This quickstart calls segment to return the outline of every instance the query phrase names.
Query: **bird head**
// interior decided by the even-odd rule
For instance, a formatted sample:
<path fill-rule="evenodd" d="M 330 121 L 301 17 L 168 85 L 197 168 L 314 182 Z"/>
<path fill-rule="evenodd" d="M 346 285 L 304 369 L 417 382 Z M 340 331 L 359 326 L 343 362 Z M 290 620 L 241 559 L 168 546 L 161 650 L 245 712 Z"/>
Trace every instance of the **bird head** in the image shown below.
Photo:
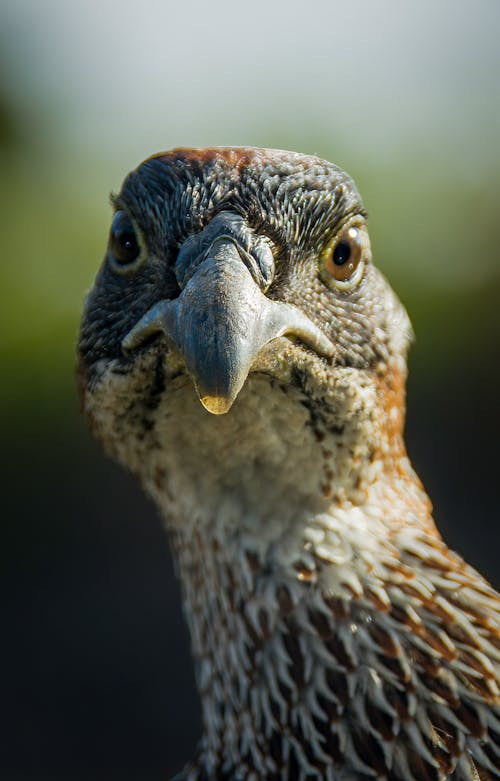
<path fill-rule="evenodd" d="M 196 762 L 180 778 L 459 778 L 472 778 L 466 750 L 494 769 L 485 728 L 497 692 L 493 670 L 495 594 L 441 542 L 430 515 L 430 504 L 406 457 L 402 438 L 407 346 L 412 332 L 404 309 L 372 261 L 365 213 L 353 182 L 338 167 L 316 158 L 274 149 L 176 150 L 147 160 L 127 177 L 119 195 L 113 198 L 114 212 L 105 259 L 85 305 L 78 349 L 83 406 L 94 432 L 109 452 L 136 474 L 162 510 L 177 561 L 203 707 L 204 736 Z M 456 731 L 448 743 L 434 738 L 444 723 Z"/>
<path fill-rule="evenodd" d="M 404 386 L 405 360 L 411 329 L 405 311 L 372 260 L 365 211 L 353 181 L 338 167 L 315 157 L 282 151 L 246 148 L 181 149 L 151 157 L 128 175 L 119 194 L 112 199 L 114 211 L 105 258 L 85 305 L 79 343 L 79 359 L 83 404 L 95 431 L 111 451 L 124 435 L 126 420 L 145 421 L 147 410 L 162 408 L 162 399 L 179 390 L 191 401 L 196 396 L 201 415 L 237 417 L 239 398 L 254 377 L 267 378 L 268 386 L 296 388 L 302 401 L 341 426 L 343 416 L 358 416 L 367 393 L 371 395 L 370 416 L 386 404 L 389 386 Z"/>

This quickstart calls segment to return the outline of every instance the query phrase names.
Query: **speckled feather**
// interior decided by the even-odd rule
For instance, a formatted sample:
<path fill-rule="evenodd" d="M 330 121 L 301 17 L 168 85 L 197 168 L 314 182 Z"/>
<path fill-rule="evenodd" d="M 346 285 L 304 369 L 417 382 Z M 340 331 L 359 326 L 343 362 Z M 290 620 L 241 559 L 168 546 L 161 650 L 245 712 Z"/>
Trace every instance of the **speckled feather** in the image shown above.
<path fill-rule="evenodd" d="M 147 244 L 148 262 L 132 277 L 115 277 L 106 258 L 86 305 L 79 346 L 83 408 L 94 433 L 110 454 L 136 474 L 163 514 L 179 572 L 202 705 L 204 732 L 195 760 L 181 773 L 181 779 L 262 779 L 352 781 L 486 781 L 500 777 L 500 599 L 483 578 L 445 545 L 435 528 L 428 499 L 407 458 L 403 442 L 405 358 L 411 330 L 405 312 L 369 257 L 361 284 L 348 293 L 331 291 L 318 276 L 320 249 L 352 215 L 365 215 L 353 183 L 338 168 L 316 158 L 267 150 L 227 150 L 182 150 L 152 158 L 130 175 L 115 202 L 131 213 Z M 202 408 L 180 356 L 167 339 L 159 339 L 128 356 L 120 348 L 125 334 L 156 300 L 180 294 L 173 268 L 179 249 L 188 237 L 199 233 L 221 209 L 241 215 L 249 227 L 248 252 L 257 238 L 265 236 L 273 248 L 277 274 L 266 295 L 298 306 L 335 341 L 335 356 L 331 363 L 286 336 L 273 340 L 259 353 L 242 390 L 228 414 L 214 417 Z"/>

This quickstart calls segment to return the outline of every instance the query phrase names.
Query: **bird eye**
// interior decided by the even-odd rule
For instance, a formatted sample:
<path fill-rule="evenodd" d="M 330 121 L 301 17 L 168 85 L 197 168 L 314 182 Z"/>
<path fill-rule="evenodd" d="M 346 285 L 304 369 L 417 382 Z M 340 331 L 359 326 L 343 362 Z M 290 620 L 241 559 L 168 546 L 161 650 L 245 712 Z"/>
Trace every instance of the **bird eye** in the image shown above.
<path fill-rule="evenodd" d="M 360 279 L 363 266 L 365 244 L 367 239 L 366 232 L 355 226 L 351 226 L 339 234 L 328 244 L 323 253 L 323 271 L 322 276 L 325 281 L 341 289 L 349 289 Z"/>
<path fill-rule="evenodd" d="M 135 229 L 129 216 L 124 211 L 120 210 L 115 213 L 111 227 L 109 243 L 109 254 L 112 262 L 116 270 L 123 271 L 131 271 L 136 269 L 142 260 L 142 248 L 139 243 Z"/>

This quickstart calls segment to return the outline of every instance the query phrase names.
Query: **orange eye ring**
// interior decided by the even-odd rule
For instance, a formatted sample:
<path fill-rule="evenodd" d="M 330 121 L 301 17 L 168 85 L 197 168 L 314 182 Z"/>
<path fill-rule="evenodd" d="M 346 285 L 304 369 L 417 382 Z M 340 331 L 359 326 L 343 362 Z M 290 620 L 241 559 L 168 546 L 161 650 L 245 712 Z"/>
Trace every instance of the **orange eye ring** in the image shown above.
<path fill-rule="evenodd" d="M 361 279 L 364 262 L 364 252 L 367 240 L 366 233 L 362 228 L 352 225 L 336 236 L 328 244 L 322 254 L 322 277 L 329 284 L 341 289 L 350 289 Z"/>

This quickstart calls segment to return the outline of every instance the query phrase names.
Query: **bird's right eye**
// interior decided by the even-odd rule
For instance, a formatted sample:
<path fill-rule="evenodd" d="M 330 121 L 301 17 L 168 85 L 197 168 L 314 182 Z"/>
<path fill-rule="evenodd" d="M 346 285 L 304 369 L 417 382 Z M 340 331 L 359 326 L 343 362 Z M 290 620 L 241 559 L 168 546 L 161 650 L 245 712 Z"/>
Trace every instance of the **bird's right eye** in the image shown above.
<path fill-rule="evenodd" d="M 125 211 L 120 210 L 115 213 L 111 226 L 109 242 L 109 256 L 112 264 L 115 270 L 127 273 L 136 270 L 142 262 L 144 254 L 143 249 L 138 238 L 136 230 L 130 218 Z"/>
<path fill-rule="evenodd" d="M 357 285 L 361 280 L 366 259 L 369 255 L 369 241 L 366 229 L 362 224 L 351 224 L 329 242 L 324 249 L 322 255 L 321 276 L 328 286 L 336 290 L 347 292 Z"/>

